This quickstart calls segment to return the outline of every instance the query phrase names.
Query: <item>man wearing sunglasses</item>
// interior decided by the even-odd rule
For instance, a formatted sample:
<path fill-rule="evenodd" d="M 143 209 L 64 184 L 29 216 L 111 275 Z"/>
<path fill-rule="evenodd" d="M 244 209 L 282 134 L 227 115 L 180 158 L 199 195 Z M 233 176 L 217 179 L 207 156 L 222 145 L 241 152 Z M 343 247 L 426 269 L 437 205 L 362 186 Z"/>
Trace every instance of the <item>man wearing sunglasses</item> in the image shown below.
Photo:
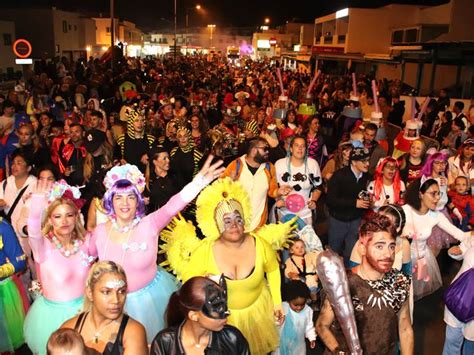
<path fill-rule="evenodd" d="M 249 231 L 252 231 L 266 223 L 268 215 L 268 197 L 275 198 L 288 195 L 291 190 L 291 186 L 285 185 L 278 187 L 274 165 L 268 161 L 270 148 L 268 143 L 264 138 L 258 137 L 248 141 L 247 153 L 231 162 L 224 172 L 223 177 L 227 176 L 235 181 L 239 181 L 247 191 L 249 195 L 252 208 L 252 219 L 250 225 Z"/>

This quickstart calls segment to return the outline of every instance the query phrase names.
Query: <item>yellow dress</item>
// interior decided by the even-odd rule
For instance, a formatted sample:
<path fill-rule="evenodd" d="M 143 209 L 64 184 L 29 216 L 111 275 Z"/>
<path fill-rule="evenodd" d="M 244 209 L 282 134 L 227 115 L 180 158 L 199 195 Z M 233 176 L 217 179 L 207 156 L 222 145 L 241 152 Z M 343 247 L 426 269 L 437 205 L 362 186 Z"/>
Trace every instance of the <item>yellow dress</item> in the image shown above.
<path fill-rule="evenodd" d="M 280 283 L 281 283 L 279 266 L 275 252 L 270 244 L 263 239 L 251 234 L 255 238 L 256 252 L 255 268 L 247 278 L 239 280 L 227 280 L 228 296 L 228 305 L 231 313 L 228 319 L 228 323 L 238 328 L 246 338 L 250 345 L 251 355 L 264 355 L 276 349 L 279 343 L 279 338 L 273 314 L 274 305 L 281 305 Z M 212 274 L 217 275 L 221 273 L 216 263 L 213 252 L 214 241 L 205 239 L 192 254 L 183 276 L 183 282 L 192 277 Z"/>

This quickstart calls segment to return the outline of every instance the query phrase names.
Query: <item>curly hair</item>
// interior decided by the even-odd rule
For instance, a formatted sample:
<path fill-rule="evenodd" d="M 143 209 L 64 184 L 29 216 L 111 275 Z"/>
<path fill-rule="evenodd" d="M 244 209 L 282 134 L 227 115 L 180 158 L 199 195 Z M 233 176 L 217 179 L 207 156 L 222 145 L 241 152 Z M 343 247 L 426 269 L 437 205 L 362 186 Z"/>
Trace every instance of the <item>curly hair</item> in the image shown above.
<path fill-rule="evenodd" d="M 359 239 L 365 244 L 372 239 L 373 235 L 378 232 L 388 232 L 394 240 L 397 235 L 396 229 L 390 218 L 377 212 L 374 216 L 362 223 L 359 229 Z"/>

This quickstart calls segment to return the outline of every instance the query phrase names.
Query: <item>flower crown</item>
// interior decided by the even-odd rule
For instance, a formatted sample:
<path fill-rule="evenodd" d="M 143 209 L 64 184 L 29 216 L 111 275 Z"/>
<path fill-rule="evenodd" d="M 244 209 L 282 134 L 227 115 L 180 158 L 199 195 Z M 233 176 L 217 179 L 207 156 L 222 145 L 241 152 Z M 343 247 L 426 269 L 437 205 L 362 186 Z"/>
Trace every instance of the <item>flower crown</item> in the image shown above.
<path fill-rule="evenodd" d="M 145 186 L 145 178 L 142 172 L 134 165 L 126 164 L 121 166 L 117 166 L 113 168 L 107 173 L 103 183 L 107 189 L 111 189 L 115 183 L 119 180 L 127 180 L 131 182 L 138 190 L 141 194 L 144 190 Z"/>
<path fill-rule="evenodd" d="M 75 204 L 78 209 L 81 209 L 85 203 L 85 200 L 80 198 L 81 197 L 81 193 L 78 187 L 68 185 L 65 180 L 62 179 L 54 183 L 48 195 L 48 203 L 52 203 L 55 199 L 64 198 L 71 200 Z"/>

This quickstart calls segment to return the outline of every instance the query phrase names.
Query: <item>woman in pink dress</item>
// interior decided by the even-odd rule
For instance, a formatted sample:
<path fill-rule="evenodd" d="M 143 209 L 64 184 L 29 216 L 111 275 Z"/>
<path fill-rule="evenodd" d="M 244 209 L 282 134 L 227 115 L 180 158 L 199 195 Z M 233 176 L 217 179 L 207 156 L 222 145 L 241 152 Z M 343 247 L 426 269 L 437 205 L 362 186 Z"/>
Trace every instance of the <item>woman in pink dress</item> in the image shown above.
<path fill-rule="evenodd" d="M 62 323 L 76 314 L 82 308 L 84 288 L 90 266 L 95 258 L 89 254 L 89 241 L 80 218 L 80 208 L 83 202 L 80 198 L 80 193 L 78 189 L 68 185 L 62 180 L 53 184 L 47 181 L 39 181 L 36 189 L 31 198 L 28 225 L 29 242 L 32 250 L 42 288 L 42 295 L 35 300 L 26 317 L 24 328 L 25 341 L 34 354 L 46 354 L 46 345 L 49 337 Z"/>
<path fill-rule="evenodd" d="M 164 328 L 164 313 L 170 296 L 178 287 L 178 283 L 173 276 L 157 265 L 158 241 L 160 232 L 170 221 L 177 214 L 198 195 L 200 191 L 223 172 L 221 160 L 211 166 L 212 156 L 209 157 L 203 167 L 196 177 L 162 207 L 149 215 L 145 216 L 145 205 L 141 194 L 145 186 L 145 179 L 142 173 L 135 166 L 127 164 L 119 167 L 115 167 L 108 172 L 104 181 L 107 191 L 104 197 L 104 207 L 110 219 L 107 223 L 98 225 L 93 232 L 92 241 L 100 260 L 111 260 L 121 265 L 127 274 L 128 282 L 128 293 L 125 309 L 129 315 L 144 325 L 146 330 L 148 343 L 152 341 L 155 335 Z"/>

